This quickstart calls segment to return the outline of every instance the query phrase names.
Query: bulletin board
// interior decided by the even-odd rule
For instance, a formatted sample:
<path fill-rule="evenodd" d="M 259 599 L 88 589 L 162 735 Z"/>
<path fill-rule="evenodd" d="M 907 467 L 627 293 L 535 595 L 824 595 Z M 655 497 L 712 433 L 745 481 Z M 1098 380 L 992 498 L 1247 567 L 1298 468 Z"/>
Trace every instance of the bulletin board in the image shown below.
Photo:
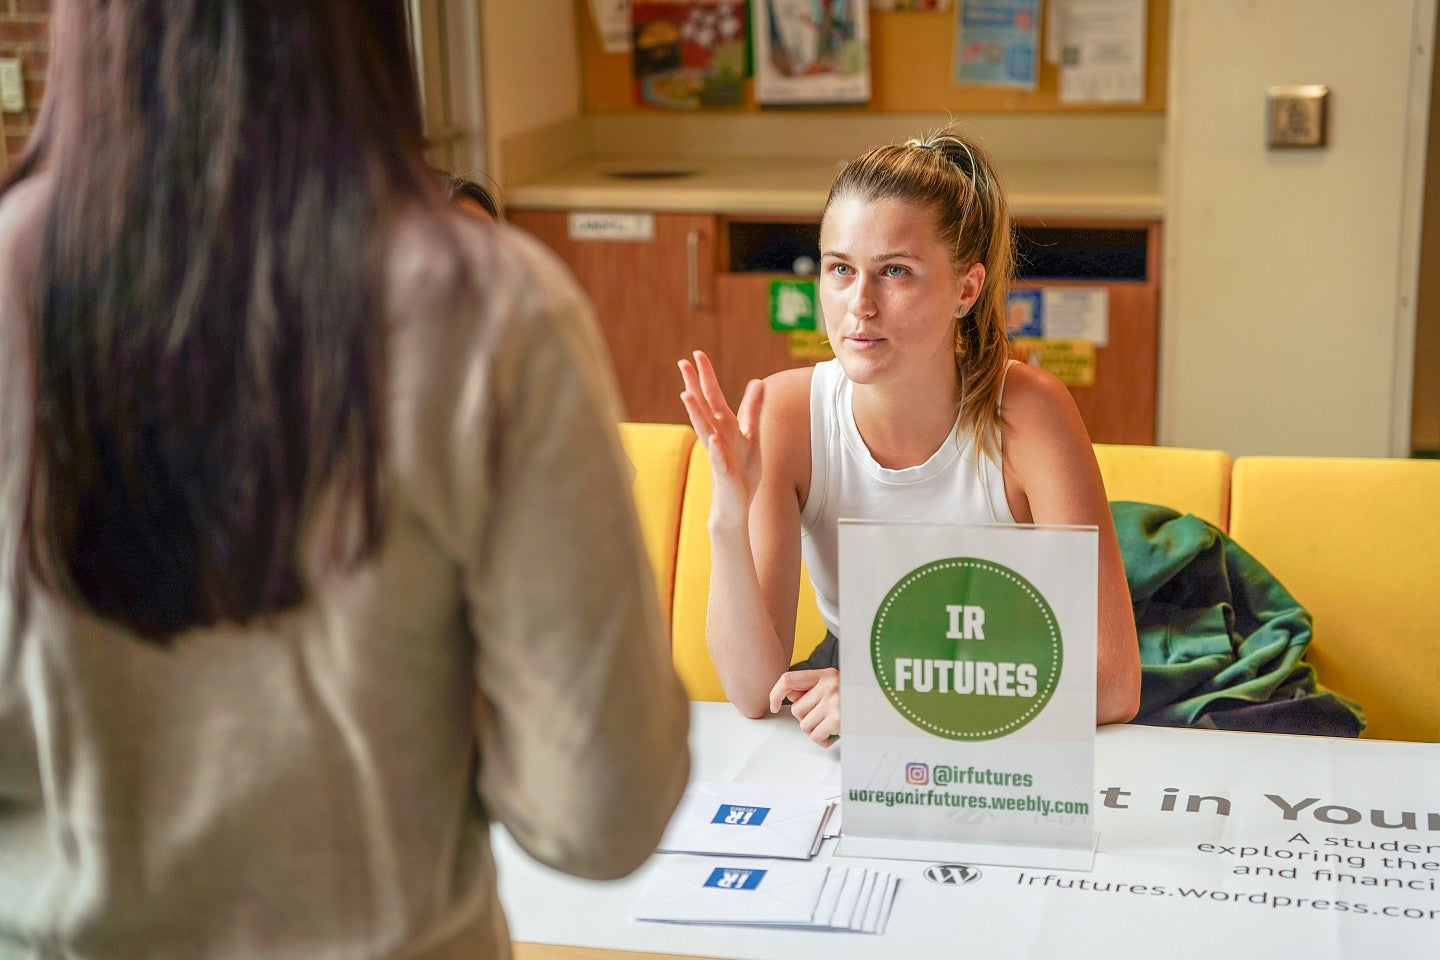
<path fill-rule="evenodd" d="M 763 108 L 834 112 L 885 113 L 936 112 L 1004 112 L 1159 113 L 1165 111 L 1170 14 L 1170 0 L 1147 0 L 1147 59 L 1145 100 L 1138 104 L 1065 103 L 1059 99 L 1059 70 L 1042 59 L 1037 87 L 1034 91 L 955 85 L 952 81 L 955 12 L 870 11 L 872 98 L 869 104 L 861 106 Z M 574 0 L 580 31 L 584 110 L 588 113 L 641 112 L 668 112 L 663 109 L 636 104 L 633 92 L 633 66 L 630 54 L 604 54 L 587 0 Z M 743 105 L 729 111 L 759 111 L 748 83 Z"/>

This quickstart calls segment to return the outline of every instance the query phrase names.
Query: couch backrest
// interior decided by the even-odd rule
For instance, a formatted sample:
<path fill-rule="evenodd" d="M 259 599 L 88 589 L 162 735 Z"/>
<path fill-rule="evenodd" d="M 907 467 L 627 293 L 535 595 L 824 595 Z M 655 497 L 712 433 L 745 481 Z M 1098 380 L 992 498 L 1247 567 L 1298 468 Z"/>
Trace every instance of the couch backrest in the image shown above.
<path fill-rule="evenodd" d="M 1108 499 L 1158 504 L 1198 516 L 1223 530 L 1227 529 L 1230 491 L 1231 458 L 1224 451 L 1152 446 L 1095 444 L 1094 448 Z"/>
<path fill-rule="evenodd" d="M 1367 711 L 1367 737 L 1440 742 L 1440 643 L 1433 632 L 1440 619 L 1440 530 L 1433 511 L 1440 502 L 1440 462 L 1244 456 L 1233 463 L 1223 451 L 1095 445 L 1108 497 L 1164 504 L 1215 523 L 1271 570 L 1315 617 L 1315 636 L 1309 653 L 1323 684 L 1360 702 Z M 626 423 L 620 433 L 636 470 L 634 489 L 645 540 L 672 629 L 674 662 L 693 700 L 725 700 L 704 639 L 711 566 L 707 520 L 710 492 L 708 457 L 685 425 Z M 796 658 L 806 656 L 824 633 L 807 573 L 803 569 L 797 607 Z"/>
<path fill-rule="evenodd" d="M 632 485 L 644 541 L 654 572 L 663 608 L 668 612 L 673 599 L 678 531 L 684 486 L 687 478 L 691 450 L 695 442 L 695 432 L 686 424 L 620 423 L 620 436 L 626 452 L 635 468 Z"/>
<path fill-rule="evenodd" d="M 707 521 L 711 491 L 708 454 L 698 443 L 693 449 L 680 520 L 672 621 L 674 663 L 691 700 L 722 701 L 727 699 L 710 656 L 706 639 L 706 627 L 711 559 Z M 795 659 L 802 659 L 824 637 L 825 629 L 814 600 L 814 590 L 803 564 L 797 606 Z"/>
<path fill-rule="evenodd" d="M 1367 716 L 1366 738 L 1440 742 L 1440 521 L 1440 461 L 1282 457 L 1239 457 L 1232 472 L 1231 534 L 1237 543 L 1267 567 L 1313 615 L 1314 634 L 1308 653 L 1322 684 L 1361 703 Z"/>

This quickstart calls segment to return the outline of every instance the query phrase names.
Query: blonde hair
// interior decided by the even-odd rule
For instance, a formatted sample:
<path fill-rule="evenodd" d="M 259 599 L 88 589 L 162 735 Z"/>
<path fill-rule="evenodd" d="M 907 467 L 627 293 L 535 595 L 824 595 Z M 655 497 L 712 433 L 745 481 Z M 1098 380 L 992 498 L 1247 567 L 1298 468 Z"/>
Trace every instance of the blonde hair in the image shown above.
<path fill-rule="evenodd" d="M 920 139 L 878 147 L 847 163 L 831 186 L 824 210 L 841 198 L 902 201 L 930 211 L 939 240 L 952 251 L 952 268 L 958 276 L 978 262 L 986 269 L 980 296 L 956 324 L 955 354 L 961 382 L 960 414 L 957 436 L 968 436 L 981 454 L 1000 463 L 999 433 L 1002 422 L 999 402 L 1009 355 L 1006 319 L 1006 298 L 1014 276 L 1013 243 L 1008 205 L 989 154 L 949 125 Z"/>

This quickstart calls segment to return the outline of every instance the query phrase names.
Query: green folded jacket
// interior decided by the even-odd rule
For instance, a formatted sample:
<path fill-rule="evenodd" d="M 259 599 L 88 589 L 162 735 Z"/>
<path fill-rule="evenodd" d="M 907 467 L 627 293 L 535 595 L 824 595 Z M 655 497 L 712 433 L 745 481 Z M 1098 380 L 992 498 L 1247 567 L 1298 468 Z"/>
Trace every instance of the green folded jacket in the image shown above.
<path fill-rule="evenodd" d="M 1354 737 L 1365 727 L 1361 706 L 1319 686 L 1313 666 L 1304 659 L 1312 634 L 1312 617 L 1268 570 L 1218 528 L 1194 516 L 1153 504 L 1113 501 L 1111 507 L 1135 612 L 1142 666 L 1141 704 L 1135 723 Z"/>

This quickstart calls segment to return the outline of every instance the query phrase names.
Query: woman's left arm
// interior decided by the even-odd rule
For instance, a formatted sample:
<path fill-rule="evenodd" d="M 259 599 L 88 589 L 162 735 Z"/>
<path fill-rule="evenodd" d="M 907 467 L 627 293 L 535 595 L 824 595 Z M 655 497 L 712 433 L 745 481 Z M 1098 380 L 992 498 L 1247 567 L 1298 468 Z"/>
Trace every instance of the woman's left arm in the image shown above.
<path fill-rule="evenodd" d="M 1097 724 L 1127 722 L 1135 716 L 1140 702 L 1140 664 L 1134 616 L 1123 564 L 1101 476 L 1085 425 L 1068 390 L 1053 376 L 1037 368 L 1014 363 L 1008 374 L 1004 392 L 1002 446 L 1007 501 L 1017 522 L 1093 525 L 1098 528 Z"/>

